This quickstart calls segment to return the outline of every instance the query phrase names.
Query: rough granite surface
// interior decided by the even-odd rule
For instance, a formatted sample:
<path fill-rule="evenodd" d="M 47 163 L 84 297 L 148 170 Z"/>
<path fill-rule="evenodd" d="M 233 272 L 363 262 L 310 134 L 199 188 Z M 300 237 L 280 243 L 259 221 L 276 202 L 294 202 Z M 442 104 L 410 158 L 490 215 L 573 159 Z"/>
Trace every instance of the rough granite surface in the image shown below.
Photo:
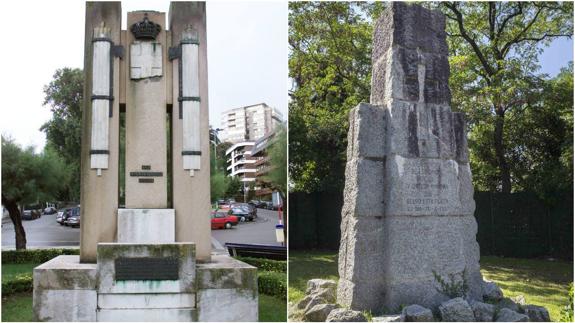
<path fill-rule="evenodd" d="M 479 246 L 476 240 L 477 224 L 473 215 L 475 210 L 464 115 L 451 112 L 445 22 L 443 13 L 400 2 L 392 2 L 376 22 L 373 38 L 371 103 L 360 104 L 350 111 L 344 204 L 342 214 L 339 262 L 338 303 L 356 310 L 372 310 L 373 314 L 383 309 L 394 310 L 405 304 L 418 304 L 433 308 L 449 299 L 438 290 L 439 285 L 433 274 L 434 271 L 447 281 L 450 275 L 460 277 L 464 274 L 469 287 L 468 300 L 483 301 L 483 282 L 479 269 Z"/>

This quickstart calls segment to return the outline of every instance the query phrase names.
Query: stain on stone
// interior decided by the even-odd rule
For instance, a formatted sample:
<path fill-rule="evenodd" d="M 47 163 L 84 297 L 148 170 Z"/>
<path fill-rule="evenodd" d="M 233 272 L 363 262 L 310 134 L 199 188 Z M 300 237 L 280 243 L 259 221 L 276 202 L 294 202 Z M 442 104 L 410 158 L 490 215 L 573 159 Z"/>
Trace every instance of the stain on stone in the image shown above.
<path fill-rule="evenodd" d="M 414 108 L 409 110 L 408 117 L 408 152 L 410 155 L 410 157 L 419 157 L 418 136 L 418 124 L 417 111 L 414 104 Z"/>

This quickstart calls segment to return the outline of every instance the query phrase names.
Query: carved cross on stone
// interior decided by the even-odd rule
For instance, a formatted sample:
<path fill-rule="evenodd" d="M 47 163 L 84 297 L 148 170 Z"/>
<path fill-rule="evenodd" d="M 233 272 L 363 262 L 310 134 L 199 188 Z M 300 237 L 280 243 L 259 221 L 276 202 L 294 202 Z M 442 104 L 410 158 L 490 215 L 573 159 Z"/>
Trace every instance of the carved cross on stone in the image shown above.
<path fill-rule="evenodd" d="M 158 76 L 162 76 L 162 45 L 155 42 L 145 42 L 136 41 L 131 45 L 130 56 L 130 73 L 131 79 L 141 79 Z"/>

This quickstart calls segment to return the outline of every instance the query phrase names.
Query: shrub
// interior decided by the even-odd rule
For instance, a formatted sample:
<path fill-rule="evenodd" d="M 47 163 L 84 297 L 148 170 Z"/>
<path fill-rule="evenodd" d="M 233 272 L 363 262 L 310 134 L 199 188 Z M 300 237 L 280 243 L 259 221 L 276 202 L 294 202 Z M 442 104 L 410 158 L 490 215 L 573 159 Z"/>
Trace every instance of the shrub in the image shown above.
<path fill-rule="evenodd" d="M 7 296 L 15 293 L 26 292 L 33 292 L 33 279 L 31 274 L 27 273 L 25 274 L 21 274 L 11 279 L 6 281 L 2 281 L 2 295 Z"/>
<path fill-rule="evenodd" d="M 263 271 L 258 273 L 258 288 L 259 292 L 268 295 L 277 297 L 283 300 L 287 300 L 287 291 L 286 274 L 277 272 L 267 271 Z"/>
<path fill-rule="evenodd" d="M 563 322 L 573 322 L 574 316 L 574 287 L 573 283 L 574 282 L 570 283 L 569 298 L 569 304 L 567 304 L 563 309 L 562 308 L 560 321 Z"/>
<path fill-rule="evenodd" d="M 79 249 L 35 249 L 33 250 L 16 250 L 2 251 L 2 264 L 31 263 L 43 263 L 61 255 L 79 255 Z"/>
<path fill-rule="evenodd" d="M 439 283 L 440 287 L 436 287 L 437 291 L 449 297 L 450 299 L 458 297 L 462 297 L 465 298 L 469 289 L 466 279 L 466 268 L 461 273 L 457 274 L 453 273 L 448 274 L 449 281 L 445 281 L 436 271 L 432 271 L 435 280 Z M 458 274 L 461 278 L 457 278 Z"/>
<path fill-rule="evenodd" d="M 265 271 L 281 272 L 285 273 L 287 270 L 287 262 L 285 261 L 272 260 L 263 258 L 241 257 L 235 257 L 236 259 L 244 262 L 256 267 L 260 270 Z"/>

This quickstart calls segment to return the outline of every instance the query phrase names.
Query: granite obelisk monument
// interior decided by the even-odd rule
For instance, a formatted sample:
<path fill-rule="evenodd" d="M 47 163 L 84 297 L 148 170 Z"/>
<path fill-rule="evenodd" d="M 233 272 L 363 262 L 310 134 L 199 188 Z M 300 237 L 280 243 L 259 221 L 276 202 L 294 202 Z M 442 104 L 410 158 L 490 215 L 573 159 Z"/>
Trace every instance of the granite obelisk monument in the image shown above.
<path fill-rule="evenodd" d="M 449 298 L 439 291 L 435 273 L 447 281 L 450 276 L 465 281 L 469 287 L 466 297 L 481 300 L 483 282 L 479 269 L 479 247 L 476 241 L 477 224 L 473 214 L 475 207 L 468 155 L 464 115 L 450 111 L 449 69 L 444 16 L 438 12 L 399 2 L 392 2 L 376 23 L 373 35 L 371 104 L 362 103 L 351 111 L 347 158 L 339 265 L 338 303 L 357 309 L 374 311 L 395 310 L 402 305 L 416 304 L 433 307 Z"/>
<path fill-rule="evenodd" d="M 34 313 L 38 321 L 258 321 L 258 295 L 256 268 L 225 255 L 211 253 L 210 208 L 210 181 L 208 115 L 206 5 L 202 2 L 171 2 L 167 25 L 165 13 L 153 11 L 136 11 L 127 13 L 127 30 L 121 30 L 121 6 L 119 2 L 86 2 L 85 54 L 85 77 L 81 168 L 81 243 L 79 256 L 60 256 L 34 269 Z M 120 164 L 125 164 L 125 188 L 120 188 Z M 120 143 L 121 119 L 125 120 L 125 143 Z M 125 192 L 125 205 L 120 205 L 120 191 Z M 125 148 L 124 160 L 120 160 L 120 149 Z"/>

